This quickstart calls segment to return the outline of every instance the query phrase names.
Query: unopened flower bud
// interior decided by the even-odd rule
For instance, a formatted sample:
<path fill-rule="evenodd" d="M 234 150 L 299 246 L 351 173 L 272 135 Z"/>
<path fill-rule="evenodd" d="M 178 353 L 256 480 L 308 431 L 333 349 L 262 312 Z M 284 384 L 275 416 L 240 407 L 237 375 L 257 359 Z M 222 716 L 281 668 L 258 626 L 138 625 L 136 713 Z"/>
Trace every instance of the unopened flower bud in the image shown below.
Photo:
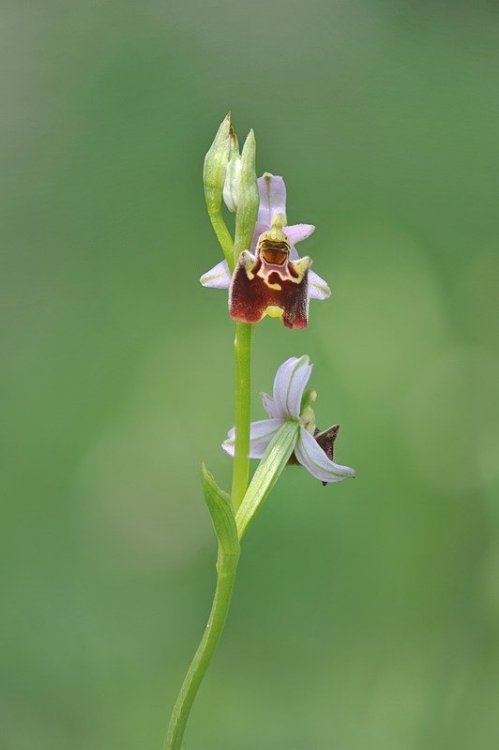
<path fill-rule="evenodd" d="M 242 150 L 237 203 L 235 242 L 235 262 L 242 250 L 250 248 L 259 207 L 260 199 L 257 181 L 255 164 L 256 154 L 256 141 L 252 129 L 247 137 Z"/>
<path fill-rule="evenodd" d="M 226 173 L 229 159 L 231 144 L 231 117 L 229 112 L 224 119 L 219 128 L 212 144 L 205 157 L 203 173 L 203 178 L 205 195 L 208 211 L 210 217 L 220 212 L 223 191 Z"/>
<path fill-rule="evenodd" d="M 234 213 L 237 209 L 239 196 L 241 171 L 242 164 L 237 137 L 234 131 L 231 128 L 231 140 L 230 155 L 226 173 L 223 191 L 223 198 L 228 210 Z"/>

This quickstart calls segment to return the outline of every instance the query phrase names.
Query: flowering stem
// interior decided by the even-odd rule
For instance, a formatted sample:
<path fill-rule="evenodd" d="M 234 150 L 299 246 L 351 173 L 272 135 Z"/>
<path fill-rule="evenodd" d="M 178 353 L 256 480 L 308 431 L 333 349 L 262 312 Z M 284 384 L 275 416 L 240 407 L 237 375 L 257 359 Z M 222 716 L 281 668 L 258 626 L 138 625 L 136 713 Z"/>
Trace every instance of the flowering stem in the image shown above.
<path fill-rule="evenodd" d="M 217 563 L 217 584 L 211 611 L 203 636 L 186 675 L 172 713 L 166 741 L 165 750 L 181 750 L 186 724 L 196 695 L 220 639 L 229 609 L 236 577 L 239 551 L 226 552 L 219 543 Z"/>
<path fill-rule="evenodd" d="M 249 482 L 250 412 L 250 381 L 252 325 L 236 322 L 235 347 L 235 451 L 231 497 L 220 489 L 204 466 L 202 470 L 203 489 L 218 541 L 217 572 L 217 583 L 213 602 L 206 629 L 186 675 L 172 713 L 164 750 L 182 750 L 184 732 L 194 700 L 221 636 L 229 609 L 235 581 L 240 551 L 236 519 L 236 513 L 245 495 Z M 231 127 L 230 115 L 226 115 L 205 158 L 203 175 L 206 203 L 212 225 L 221 246 L 231 274 L 236 266 L 241 252 L 251 246 L 259 204 L 259 194 L 255 169 L 256 141 L 252 130 L 247 136 L 240 159 L 240 186 L 235 224 L 235 237 L 233 242 L 222 215 L 222 195 L 232 141 L 237 141 Z"/>
<path fill-rule="evenodd" d="M 244 323 L 236 323 L 236 331 L 234 343 L 235 351 L 235 449 L 232 480 L 232 502 L 235 512 L 239 508 L 246 492 L 249 481 L 249 472 L 250 420 L 250 387 L 251 365 L 251 350 L 253 325 Z"/>

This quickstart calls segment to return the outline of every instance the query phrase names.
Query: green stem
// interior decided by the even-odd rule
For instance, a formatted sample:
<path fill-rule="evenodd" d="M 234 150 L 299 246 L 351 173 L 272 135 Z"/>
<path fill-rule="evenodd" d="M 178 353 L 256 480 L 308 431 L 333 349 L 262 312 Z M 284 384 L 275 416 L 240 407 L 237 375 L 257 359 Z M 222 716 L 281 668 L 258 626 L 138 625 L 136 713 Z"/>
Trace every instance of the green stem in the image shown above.
<path fill-rule="evenodd" d="M 249 472 L 250 464 L 248 455 L 250 443 L 250 387 L 251 365 L 251 350 L 253 325 L 244 323 L 236 323 L 236 331 L 234 343 L 235 351 L 235 450 L 233 466 L 232 487 L 231 499 L 236 513 L 244 497 L 249 481 Z"/>
<path fill-rule="evenodd" d="M 232 238 L 223 218 L 221 212 L 210 212 L 209 215 L 212 225 L 229 267 L 230 272 L 232 273 L 234 269 L 234 244 Z"/>
<path fill-rule="evenodd" d="M 218 540 L 217 575 L 217 585 L 210 615 L 204 634 L 188 670 L 173 710 L 167 736 L 165 750 L 181 750 L 186 724 L 196 695 L 220 639 L 229 609 L 235 581 L 239 556 L 239 550 L 235 514 L 243 499 L 249 484 L 250 386 L 251 348 L 253 325 L 236 322 L 235 347 L 235 454 L 233 468 L 231 507 L 228 496 L 217 489 L 213 481 L 204 476 L 205 492 L 207 485 L 213 521 Z M 259 197 L 255 169 L 255 139 L 252 130 L 243 146 L 241 180 L 244 189 L 236 215 L 235 238 L 233 242 L 220 210 L 221 196 L 205 189 L 209 216 L 229 267 L 232 274 L 242 250 L 250 247 L 258 211 Z"/>
<path fill-rule="evenodd" d="M 235 513 L 243 499 L 249 484 L 249 459 L 250 387 L 251 349 L 253 325 L 236 322 L 235 349 L 236 378 L 235 453 L 233 468 L 232 499 L 234 515 L 230 514 L 236 548 L 224 549 L 219 539 L 217 563 L 217 585 L 210 615 L 204 634 L 188 670 L 172 713 L 166 741 L 165 750 L 182 750 L 182 743 L 186 725 L 194 700 L 220 639 L 229 609 L 235 581 L 239 556 L 239 549 L 235 524 Z"/>
<path fill-rule="evenodd" d="M 210 615 L 202 638 L 185 678 L 172 713 L 166 741 L 165 750 L 181 750 L 185 727 L 196 695 L 217 646 L 222 633 L 232 598 L 239 556 L 238 551 L 228 555 L 219 544 L 217 563 L 217 585 Z"/>

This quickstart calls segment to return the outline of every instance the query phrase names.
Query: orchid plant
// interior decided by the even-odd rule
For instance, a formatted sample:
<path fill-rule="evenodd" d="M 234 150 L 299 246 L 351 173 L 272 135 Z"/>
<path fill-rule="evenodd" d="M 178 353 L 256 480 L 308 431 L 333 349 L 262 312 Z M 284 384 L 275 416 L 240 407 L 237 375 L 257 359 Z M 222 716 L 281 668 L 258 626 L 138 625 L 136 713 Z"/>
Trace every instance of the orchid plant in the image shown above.
<path fill-rule="evenodd" d="M 233 592 L 243 536 L 284 469 L 291 465 L 300 465 L 326 486 L 356 475 L 352 468 L 336 463 L 334 451 L 339 424 L 322 431 L 317 426 L 313 407 L 317 397 L 316 391 L 307 388 L 313 367 L 307 355 L 289 358 L 278 369 L 274 379 L 272 395 L 260 394 L 269 419 L 250 422 L 250 379 L 253 328 L 265 317 L 280 317 L 287 328 L 302 329 L 308 325 L 309 299 L 323 300 L 331 296 L 327 283 L 311 270 L 312 261 L 308 256 L 300 257 L 295 246 L 316 230 L 312 224 L 288 225 L 286 213 L 286 190 L 283 178 L 266 172 L 257 180 L 255 167 L 256 147 L 254 135 L 251 130 L 241 151 L 228 114 L 219 129 L 205 159 L 203 178 L 208 214 L 225 258 L 200 278 L 203 286 L 229 290 L 229 314 L 235 321 L 235 426 L 230 429 L 222 447 L 233 459 L 231 494 L 222 490 L 203 464 L 201 475 L 204 494 L 218 542 L 217 583 L 208 623 L 184 680 L 171 716 L 165 750 L 182 750 L 186 725 L 194 700 L 223 631 Z M 234 237 L 227 227 L 223 207 L 224 203 L 229 212 L 235 213 Z M 250 482 L 250 459 L 260 460 Z"/>

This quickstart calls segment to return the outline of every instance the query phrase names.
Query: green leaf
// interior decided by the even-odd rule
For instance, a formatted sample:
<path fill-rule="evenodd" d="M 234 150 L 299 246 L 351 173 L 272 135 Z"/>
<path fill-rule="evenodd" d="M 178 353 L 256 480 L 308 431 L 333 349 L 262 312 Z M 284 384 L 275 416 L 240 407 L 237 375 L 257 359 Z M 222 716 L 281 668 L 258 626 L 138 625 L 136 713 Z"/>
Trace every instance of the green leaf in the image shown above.
<path fill-rule="evenodd" d="M 257 468 L 236 515 L 237 532 L 240 540 L 242 538 L 247 528 L 250 524 L 287 464 L 296 445 L 299 433 L 299 423 L 294 421 L 287 421 L 279 429 L 268 446 Z"/>
<path fill-rule="evenodd" d="M 207 469 L 203 462 L 201 469 L 201 477 L 205 500 L 212 519 L 214 529 L 219 545 L 221 552 L 226 556 L 239 556 L 239 542 L 236 524 L 232 507 L 229 495 L 217 486 L 213 476 Z"/>

